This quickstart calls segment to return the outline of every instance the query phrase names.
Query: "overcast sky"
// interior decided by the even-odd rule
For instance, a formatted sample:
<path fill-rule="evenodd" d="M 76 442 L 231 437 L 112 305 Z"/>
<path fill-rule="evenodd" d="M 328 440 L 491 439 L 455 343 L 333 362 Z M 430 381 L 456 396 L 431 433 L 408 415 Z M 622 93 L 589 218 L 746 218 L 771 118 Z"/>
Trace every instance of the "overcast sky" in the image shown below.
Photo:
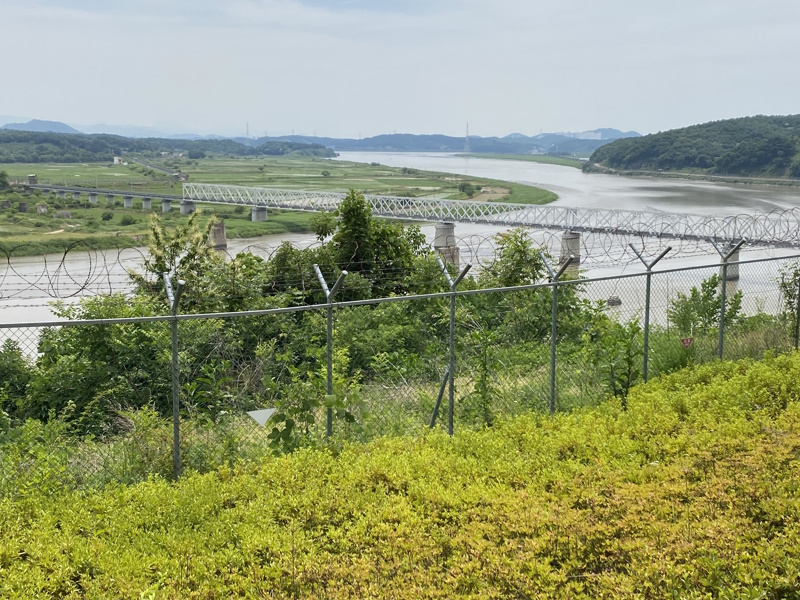
<path fill-rule="evenodd" d="M 800 0 L 595 0 L 124 0 L 0 0 L 0 55 L 2 59 L 0 115 L 63 121 L 75 125 L 103 123 L 149 126 L 176 133 L 244 135 L 247 122 L 251 135 L 301 134 L 340 137 L 364 137 L 391 132 L 463 134 L 468 121 L 471 134 L 483 136 L 581 130 L 608 127 L 647 133 L 736 116 L 800 113 Z"/>

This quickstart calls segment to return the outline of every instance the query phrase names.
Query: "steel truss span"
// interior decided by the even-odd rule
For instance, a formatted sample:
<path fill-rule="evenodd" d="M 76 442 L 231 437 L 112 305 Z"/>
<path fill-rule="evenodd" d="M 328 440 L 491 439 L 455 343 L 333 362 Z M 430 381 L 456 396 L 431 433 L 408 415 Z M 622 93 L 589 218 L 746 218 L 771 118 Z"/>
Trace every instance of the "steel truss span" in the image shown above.
<path fill-rule="evenodd" d="M 746 239 L 750 245 L 800 247 L 800 209 L 796 208 L 759 214 L 744 214 L 722 217 L 685 213 L 577 208 L 543 205 L 529 205 L 506 203 L 364 195 L 375 215 L 410 220 L 469 222 L 515 227 L 519 226 L 540 229 L 686 239 L 724 241 Z M 183 183 L 184 200 L 230 204 L 252 205 L 294 210 L 334 211 L 346 194 L 334 192 L 285 190 L 217 184 Z"/>

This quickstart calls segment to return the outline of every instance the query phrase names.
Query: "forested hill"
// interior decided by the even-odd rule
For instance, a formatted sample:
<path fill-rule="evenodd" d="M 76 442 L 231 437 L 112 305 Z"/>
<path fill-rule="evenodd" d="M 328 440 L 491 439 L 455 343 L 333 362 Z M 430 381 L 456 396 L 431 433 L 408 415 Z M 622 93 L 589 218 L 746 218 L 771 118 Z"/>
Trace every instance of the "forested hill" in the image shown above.
<path fill-rule="evenodd" d="M 208 154 L 240 156 L 283 155 L 294 154 L 335 157 L 334 151 L 322 145 L 285 141 L 270 141 L 254 146 L 247 145 L 231 140 L 179 140 L 159 138 L 128 138 L 120 136 L 100 134 L 96 135 L 68 134 L 6 130 L 0 130 L 0 163 L 22 162 L 27 163 L 56 162 L 72 163 L 81 162 L 110 162 L 113 156 L 124 156 L 132 154 L 143 156 L 155 156 L 162 152 L 184 153 L 190 158 L 201 158 Z"/>
<path fill-rule="evenodd" d="M 620 139 L 595 150 L 584 169 L 590 170 L 598 166 L 620 170 L 680 170 L 723 175 L 772 177 L 800 177 L 800 115 L 785 116 L 757 116 L 718 121 L 634 138 Z"/>

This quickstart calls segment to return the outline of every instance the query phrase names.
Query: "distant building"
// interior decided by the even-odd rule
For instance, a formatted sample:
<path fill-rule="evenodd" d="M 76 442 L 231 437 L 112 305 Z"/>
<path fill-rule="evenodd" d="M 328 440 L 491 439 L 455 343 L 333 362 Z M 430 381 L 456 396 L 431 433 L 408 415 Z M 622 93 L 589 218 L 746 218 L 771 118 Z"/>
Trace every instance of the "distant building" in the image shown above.
<path fill-rule="evenodd" d="M 28 184 L 37 184 L 38 182 L 38 178 L 36 174 L 28 174 L 27 178 L 28 182 Z"/>
<path fill-rule="evenodd" d="M 113 165 L 117 166 L 118 165 L 122 165 L 124 164 L 122 158 L 122 157 L 113 156 Z"/>

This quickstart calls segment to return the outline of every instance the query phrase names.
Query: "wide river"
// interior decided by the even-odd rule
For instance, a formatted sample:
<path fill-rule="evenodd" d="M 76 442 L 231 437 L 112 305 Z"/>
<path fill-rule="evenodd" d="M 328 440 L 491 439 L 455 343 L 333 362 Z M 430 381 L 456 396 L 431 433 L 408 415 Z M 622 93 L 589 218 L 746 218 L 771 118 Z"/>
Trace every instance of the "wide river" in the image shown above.
<path fill-rule="evenodd" d="M 573 207 L 657 210 L 671 212 L 725 215 L 763 212 L 800 206 L 800 187 L 735 185 L 720 183 L 690 182 L 668 179 L 640 179 L 598 174 L 585 174 L 574 168 L 522 161 L 475 158 L 439 153 L 381 153 L 343 152 L 338 159 L 367 163 L 376 162 L 390 166 L 467 175 L 528 184 L 548 189 L 559 195 L 556 204 Z M 126 280 L 125 269 L 135 269 L 141 260 L 141 252 L 127 250 L 119 258 L 115 252 L 70 255 L 67 266 L 59 264 L 61 256 L 19 258 L 0 266 L 0 323 L 32 322 L 53 319 L 47 304 L 57 297 L 65 297 L 75 293 L 87 282 L 89 293 L 124 288 Z M 230 240 L 228 253 L 233 254 L 245 248 L 266 254 L 285 240 L 301 245 L 313 243 L 313 235 L 286 234 L 247 240 Z M 503 230 L 498 227 L 476 224 L 458 224 L 455 235 L 462 239 L 487 237 Z M 715 256 L 698 256 L 669 266 L 714 263 Z M 621 269 L 591 268 L 591 276 L 608 275 Z M 434 226 L 422 228 L 429 238 L 433 237 Z M 743 259 L 757 256 L 749 252 Z M 622 269 L 630 271 L 632 264 Z"/>
<path fill-rule="evenodd" d="M 338 159 L 365 163 L 376 162 L 390 166 L 460 174 L 528 184 L 554 191 L 559 197 L 555 204 L 572 207 L 617 209 L 654 210 L 682 213 L 730 215 L 744 213 L 763 212 L 800 206 L 800 187 L 736 185 L 706 182 L 689 182 L 671 179 L 651 178 L 632 178 L 599 174 L 586 174 L 574 168 L 523 161 L 489 159 L 437 153 L 389 153 L 343 152 Z"/>

